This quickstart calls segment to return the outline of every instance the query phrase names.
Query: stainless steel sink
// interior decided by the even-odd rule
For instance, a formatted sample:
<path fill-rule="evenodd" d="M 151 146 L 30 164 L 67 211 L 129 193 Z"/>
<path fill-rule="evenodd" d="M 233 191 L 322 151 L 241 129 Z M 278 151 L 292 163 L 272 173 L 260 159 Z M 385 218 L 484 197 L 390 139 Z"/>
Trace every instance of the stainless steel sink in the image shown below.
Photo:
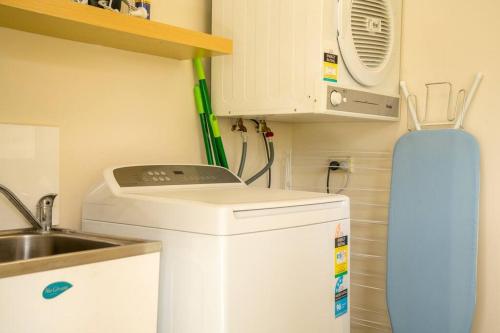
<path fill-rule="evenodd" d="M 55 232 L 46 233 L 28 232 L 27 234 L 0 236 L 0 263 L 34 258 L 68 253 L 98 249 L 116 246 L 120 244 L 118 244 L 107 241 L 85 238 L 80 236 Z"/>
<path fill-rule="evenodd" d="M 90 263 L 159 251 L 161 247 L 161 243 L 139 240 L 118 238 L 59 229 L 53 229 L 49 232 L 32 229 L 0 231 L 0 278 L 9 276 Z"/>
<path fill-rule="evenodd" d="M 93 263 L 157 252 L 161 251 L 161 243 L 139 240 L 119 238 L 105 236 L 52 228 L 52 207 L 56 194 L 49 194 L 42 197 L 37 205 L 38 213 L 36 218 L 32 213 L 10 189 L 0 183 L 0 194 L 5 196 L 34 228 L 0 231 L 0 279 L 2 278 Z"/>

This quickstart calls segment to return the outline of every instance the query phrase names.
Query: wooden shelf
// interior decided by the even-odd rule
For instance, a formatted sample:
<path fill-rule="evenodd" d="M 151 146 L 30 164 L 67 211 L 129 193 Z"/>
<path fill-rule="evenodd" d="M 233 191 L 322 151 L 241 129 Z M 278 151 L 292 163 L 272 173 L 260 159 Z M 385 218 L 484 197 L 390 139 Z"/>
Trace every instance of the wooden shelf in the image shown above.
<path fill-rule="evenodd" d="M 55 37 L 142 53 L 181 60 L 194 58 L 198 56 L 206 57 L 232 53 L 232 41 L 227 39 L 169 25 L 133 17 L 86 5 L 77 4 L 69 0 L 0 0 L 0 26 Z"/>

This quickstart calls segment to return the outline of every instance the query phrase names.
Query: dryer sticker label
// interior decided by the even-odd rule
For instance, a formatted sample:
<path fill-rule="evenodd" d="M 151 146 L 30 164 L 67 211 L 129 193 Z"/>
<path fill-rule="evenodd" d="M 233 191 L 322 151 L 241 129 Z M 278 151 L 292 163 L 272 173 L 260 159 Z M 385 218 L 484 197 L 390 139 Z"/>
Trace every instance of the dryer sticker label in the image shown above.
<path fill-rule="evenodd" d="M 335 277 L 337 278 L 346 274 L 347 274 L 348 270 L 348 235 L 335 238 L 334 264 L 335 272 Z"/>
<path fill-rule="evenodd" d="M 324 74 L 323 80 L 326 81 L 330 82 L 334 82 L 336 83 L 338 79 L 338 55 L 336 55 L 332 53 L 325 52 L 324 54 L 323 67 L 323 76 Z"/>
<path fill-rule="evenodd" d="M 348 312 L 348 290 L 346 280 L 347 276 L 342 276 L 336 279 L 335 292 L 335 307 L 334 311 L 335 315 L 335 319 L 336 318 L 340 317 Z"/>

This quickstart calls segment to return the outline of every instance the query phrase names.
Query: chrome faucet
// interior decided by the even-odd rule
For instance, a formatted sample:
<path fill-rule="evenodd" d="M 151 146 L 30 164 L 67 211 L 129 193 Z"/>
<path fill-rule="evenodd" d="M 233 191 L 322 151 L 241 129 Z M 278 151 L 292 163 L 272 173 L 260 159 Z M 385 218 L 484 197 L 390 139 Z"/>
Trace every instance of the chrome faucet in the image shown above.
<path fill-rule="evenodd" d="M 54 201 L 57 194 L 47 194 L 39 199 L 37 206 L 37 219 L 43 231 L 50 231 L 52 227 L 52 213 Z"/>
<path fill-rule="evenodd" d="M 44 196 L 38 201 L 37 208 L 37 218 L 32 213 L 13 192 L 6 187 L 0 184 L 0 191 L 14 206 L 35 229 L 39 229 L 45 231 L 50 231 L 52 227 L 52 211 L 54 200 L 57 194 L 48 194 Z"/>

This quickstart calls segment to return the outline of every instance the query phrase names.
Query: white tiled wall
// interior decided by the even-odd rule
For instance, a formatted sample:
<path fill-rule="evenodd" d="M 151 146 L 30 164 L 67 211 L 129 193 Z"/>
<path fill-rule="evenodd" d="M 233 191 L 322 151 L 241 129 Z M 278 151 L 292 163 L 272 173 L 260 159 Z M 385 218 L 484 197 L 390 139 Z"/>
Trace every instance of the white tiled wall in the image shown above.
<path fill-rule="evenodd" d="M 391 332 L 386 303 L 386 258 L 388 207 L 393 144 L 398 132 L 396 126 L 383 123 L 346 123 L 328 124 L 302 124 L 295 127 L 293 132 L 292 181 L 292 188 L 297 189 L 322 192 L 326 191 L 327 168 L 331 160 L 351 158 L 353 171 L 349 176 L 349 181 L 345 187 L 345 173 L 331 173 L 330 189 L 340 190 L 344 188 L 342 193 L 350 197 L 351 203 L 351 333 L 384 333 Z"/>
<path fill-rule="evenodd" d="M 13 191 L 34 214 L 37 201 L 42 196 L 48 193 L 58 193 L 59 189 L 59 129 L 52 127 L 29 126 L 0 124 L 0 183 Z M 7 229 L 31 227 L 5 197 L 0 194 L 0 229 Z M 59 216 L 58 203 L 56 198 L 54 210 L 54 223 L 58 223 Z"/>

